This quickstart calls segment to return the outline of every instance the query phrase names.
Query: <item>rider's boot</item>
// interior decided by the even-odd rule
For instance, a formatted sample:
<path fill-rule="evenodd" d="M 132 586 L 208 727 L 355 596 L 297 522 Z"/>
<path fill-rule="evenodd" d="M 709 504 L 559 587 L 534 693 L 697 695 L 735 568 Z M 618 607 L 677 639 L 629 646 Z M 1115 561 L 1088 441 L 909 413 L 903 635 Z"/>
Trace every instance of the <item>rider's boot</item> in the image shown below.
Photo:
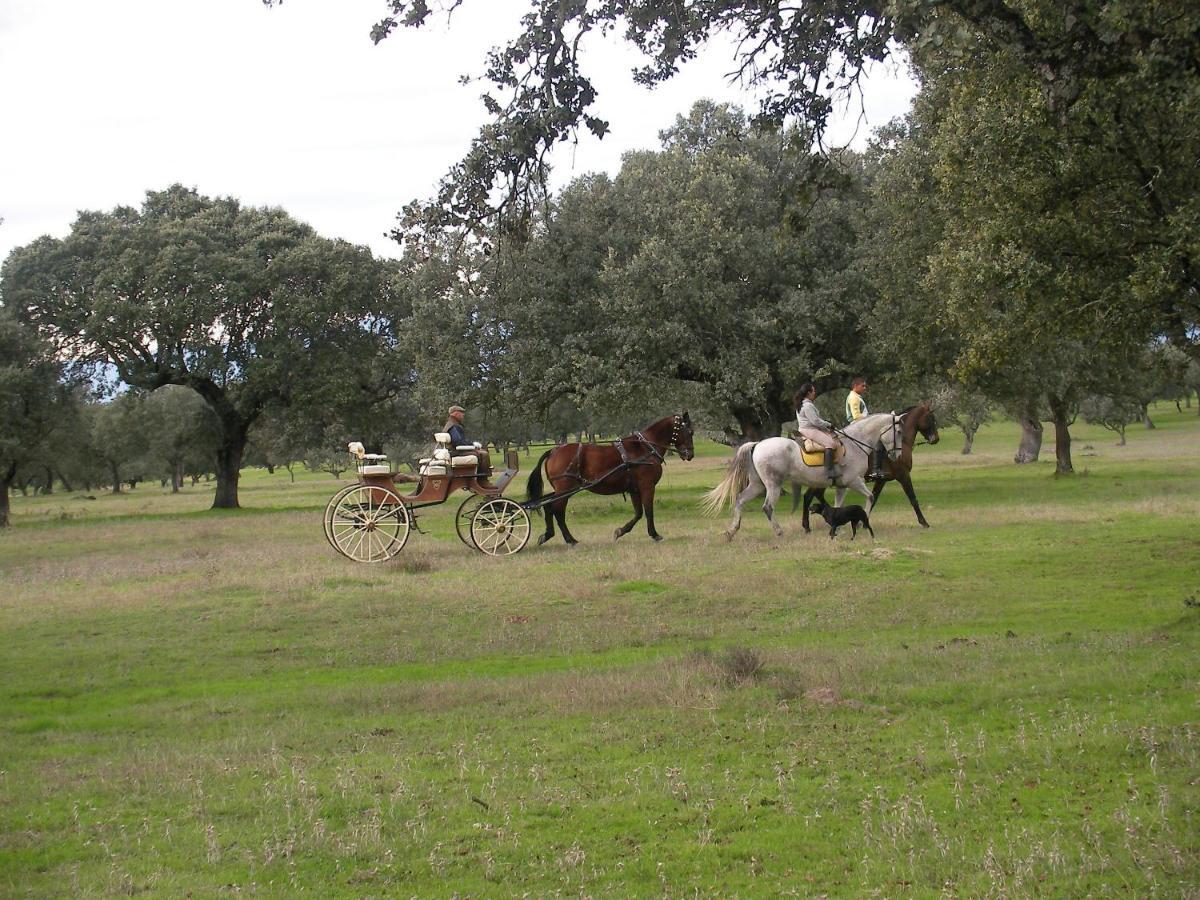
<path fill-rule="evenodd" d="M 877 445 L 872 452 L 870 462 L 870 470 L 866 477 L 867 480 L 880 480 L 885 477 L 882 470 L 883 464 L 883 453 L 885 452 L 881 445 Z"/>
<path fill-rule="evenodd" d="M 825 449 L 823 454 L 824 458 L 824 468 L 826 477 L 832 482 L 836 480 L 839 474 L 834 462 L 834 457 L 835 451 L 832 449 Z"/>

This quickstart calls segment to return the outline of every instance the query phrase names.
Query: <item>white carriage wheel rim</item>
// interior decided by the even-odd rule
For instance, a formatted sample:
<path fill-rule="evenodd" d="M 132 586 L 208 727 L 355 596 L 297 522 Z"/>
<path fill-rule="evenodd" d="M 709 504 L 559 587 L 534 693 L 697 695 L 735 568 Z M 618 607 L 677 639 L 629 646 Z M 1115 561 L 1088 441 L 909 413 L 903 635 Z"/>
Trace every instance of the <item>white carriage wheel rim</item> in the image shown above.
<path fill-rule="evenodd" d="M 343 495 L 347 494 L 359 485 L 351 485 L 340 489 L 331 497 L 327 504 L 323 514 L 323 529 L 327 542 L 336 550 L 338 549 L 333 539 L 332 532 L 332 523 L 335 507 Z"/>
<path fill-rule="evenodd" d="M 456 533 L 462 542 L 473 549 L 477 549 L 471 527 L 478 509 L 485 503 L 489 502 L 487 498 L 473 493 L 463 501 L 458 508 L 455 521 Z M 475 507 L 468 510 L 468 505 L 474 503 Z"/>
<path fill-rule="evenodd" d="M 476 547 L 485 554 L 493 556 L 510 555 L 522 549 L 530 538 L 531 524 L 527 511 L 514 501 L 500 498 L 483 503 L 476 512 L 471 522 L 471 535 Z"/>
<path fill-rule="evenodd" d="M 342 492 L 330 516 L 330 530 L 334 546 L 345 556 L 357 562 L 383 562 L 399 553 L 408 539 L 411 529 L 410 517 L 399 496 L 389 489 L 375 486 L 358 485 Z M 385 523 L 383 530 L 377 526 L 380 521 Z M 356 494 L 362 494 L 356 505 Z M 377 500 L 380 491 L 384 495 Z"/>

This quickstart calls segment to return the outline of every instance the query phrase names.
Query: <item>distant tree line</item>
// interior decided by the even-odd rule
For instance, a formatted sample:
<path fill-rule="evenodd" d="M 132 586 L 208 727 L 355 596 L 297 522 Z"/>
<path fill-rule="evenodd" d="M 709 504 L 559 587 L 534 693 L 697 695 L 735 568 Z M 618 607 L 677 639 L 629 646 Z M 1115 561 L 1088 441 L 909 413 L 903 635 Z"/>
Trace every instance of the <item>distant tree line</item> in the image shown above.
<path fill-rule="evenodd" d="M 874 409 L 934 398 L 941 416 L 971 436 L 993 411 L 1013 416 L 1023 427 L 1016 462 L 1038 459 L 1045 422 L 1054 429 L 1057 472 L 1071 472 L 1070 426 L 1080 415 L 1122 434 L 1158 397 L 1187 402 L 1200 384 L 1200 94 L 1197 15 L 1189 4 L 1108 4 L 1057 15 L 994 4 L 906 0 L 888 14 L 818 2 L 808 16 L 766 15 L 761 4 L 679 5 L 583 3 L 566 6 L 536 3 L 518 52 L 493 56 L 488 76 L 511 95 L 490 105 L 497 118 L 432 202 L 408 206 L 396 231 L 404 250 L 396 262 L 318 235 L 280 209 L 253 208 L 177 186 L 148 193 L 142 207 L 82 213 L 66 239 L 42 238 L 11 253 L 0 272 L 0 494 L 33 484 L 67 483 L 121 485 L 130 471 L 176 484 L 201 468 L 215 475 L 214 507 L 234 507 L 243 464 L 340 466 L 350 437 L 406 460 L 420 455 L 450 402 L 469 407 L 471 433 L 505 444 L 630 431 L 668 410 L 688 407 L 708 434 L 731 443 L 780 432 L 792 416 L 792 394 L 801 380 L 815 380 L 834 419 L 852 374 L 871 378 Z M 585 175 L 554 194 L 545 188 L 545 151 L 580 125 L 602 133 L 581 69 L 552 63 L 582 46 L 562 37 L 621 22 L 654 63 L 643 75 L 658 81 L 716 28 L 750 23 L 766 42 L 743 44 L 747 71 L 784 77 L 792 87 L 757 115 L 703 101 L 661 133 L 661 148 L 628 154 L 616 176 Z M 825 90 L 791 77 L 822 72 L 835 91 L 852 86 L 854 71 L 902 46 L 922 84 L 911 114 L 880 131 L 865 154 L 823 148 Z M 426 22 L 426 5 L 376 31 Z M 841 53 L 847 68 L 822 70 Z"/>

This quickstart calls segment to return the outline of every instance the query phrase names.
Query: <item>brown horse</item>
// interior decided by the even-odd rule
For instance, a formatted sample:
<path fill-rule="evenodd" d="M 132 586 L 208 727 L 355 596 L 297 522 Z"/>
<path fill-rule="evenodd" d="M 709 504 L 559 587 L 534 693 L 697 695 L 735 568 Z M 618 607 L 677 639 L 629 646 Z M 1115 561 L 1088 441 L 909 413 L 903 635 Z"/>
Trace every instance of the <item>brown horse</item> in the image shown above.
<path fill-rule="evenodd" d="M 612 444 L 566 444 L 553 448 L 541 456 L 528 481 L 528 495 L 530 502 L 543 499 L 542 465 L 555 493 L 563 493 L 582 488 L 601 495 L 630 494 L 635 517 L 614 532 L 614 540 L 630 532 L 645 512 L 649 537 L 656 541 L 663 540 L 655 529 L 653 506 L 655 488 L 661 477 L 666 453 L 673 448 L 684 461 L 694 458 L 693 429 L 688 413 L 684 412 L 660 420 L 641 431 L 622 438 Z M 565 496 L 545 505 L 546 532 L 537 539 L 539 545 L 553 537 L 555 519 L 568 546 L 578 543 L 566 527 L 565 510 L 570 496 Z"/>
<path fill-rule="evenodd" d="M 912 452 L 916 437 L 919 432 L 929 444 L 936 444 L 940 439 L 934 414 L 927 402 L 905 409 L 900 415 L 902 450 L 893 460 L 885 455 L 881 470 L 884 477 L 874 480 L 872 510 L 888 480 L 896 480 L 904 490 L 922 527 L 930 527 L 922 512 L 913 487 L 910 475 L 913 463 Z M 824 500 L 823 491 L 810 489 L 804 494 L 803 529 L 809 533 L 809 508 L 813 497 L 819 496 Z M 792 488 L 793 492 L 792 510 L 795 511 L 800 502 L 802 485 L 793 482 Z"/>

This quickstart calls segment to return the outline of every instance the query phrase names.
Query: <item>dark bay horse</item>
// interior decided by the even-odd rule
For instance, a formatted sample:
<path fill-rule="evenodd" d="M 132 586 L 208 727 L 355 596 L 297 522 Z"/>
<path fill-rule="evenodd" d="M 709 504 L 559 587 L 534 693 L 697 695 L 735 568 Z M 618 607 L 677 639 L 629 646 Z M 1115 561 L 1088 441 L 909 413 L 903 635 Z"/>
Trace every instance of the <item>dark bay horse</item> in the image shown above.
<path fill-rule="evenodd" d="M 683 460 L 693 459 L 693 429 L 688 412 L 661 419 L 644 429 L 610 444 L 566 444 L 553 448 L 541 456 L 528 481 L 528 497 L 532 502 L 543 498 L 542 466 L 555 493 L 562 493 L 588 485 L 587 490 L 601 495 L 630 494 L 635 517 L 614 532 L 614 540 L 630 532 L 645 512 L 649 537 L 656 541 L 663 539 L 655 530 L 653 504 L 655 488 L 661 477 L 665 454 L 674 448 Z M 553 537 L 555 519 L 568 546 L 578 543 L 566 527 L 565 512 L 569 496 L 545 505 L 546 532 L 537 539 L 539 545 Z"/>
<path fill-rule="evenodd" d="M 918 521 L 922 527 L 930 527 L 921 510 L 911 480 L 911 472 L 913 463 L 912 452 L 918 432 L 930 444 L 935 444 L 940 440 L 935 417 L 928 402 L 904 409 L 900 414 L 901 438 L 901 449 L 894 460 L 885 456 L 882 468 L 883 478 L 875 480 L 872 490 L 873 497 L 871 506 L 872 510 L 887 482 L 895 480 L 901 485 L 915 512 Z M 823 491 L 809 490 L 804 495 L 803 524 L 805 532 L 809 532 L 809 507 L 814 496 L 823 496 Z M 795 511 L 800 502 L 802 485 L 793 483 L 792 511 Z"/>

